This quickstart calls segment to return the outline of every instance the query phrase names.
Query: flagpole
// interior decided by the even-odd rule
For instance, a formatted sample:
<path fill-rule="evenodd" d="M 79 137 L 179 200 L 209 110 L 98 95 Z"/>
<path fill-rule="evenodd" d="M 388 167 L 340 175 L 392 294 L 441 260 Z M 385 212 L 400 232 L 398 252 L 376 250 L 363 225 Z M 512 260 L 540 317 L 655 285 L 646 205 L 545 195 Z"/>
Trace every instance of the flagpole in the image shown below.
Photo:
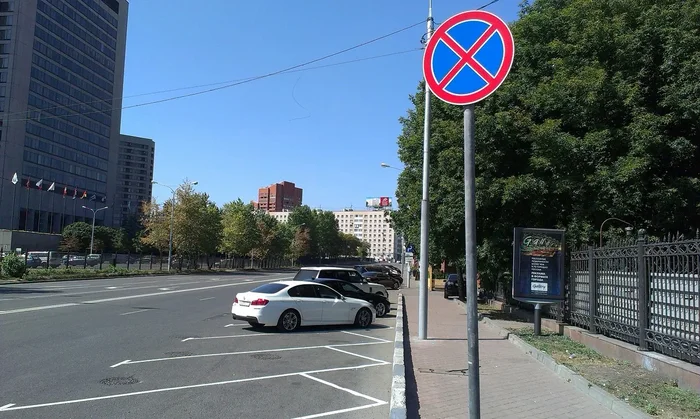
<path fill-rule="evenodd" d="M 65 221 L 66 201 L 66 197 L 64 192 L 63 199 L 63 206 L 61 218 L 61 222 L 60 229 L 59 233 L 62 233 L 63 229 L 65 226 Z"/>
<path fill-rule="evenodd" d="M 26 211 L 25 220 L 25 231 L 28 231 L 29 219 L 29 210 L 30 196 L 31 188 L 27 186 L 27 195 L 25 213 Z"/>
<path fill-rule="evenodd" d="M 51 202 L 51 212 L 49 228 L 49 233 L 53 234 L 54 233 L 53 226 L 54 228 L 54 223 L 55 205 L 54 207 L 55 201 L 55 193 L 52 189 Z"/>
<path fill-rule="evenodd" d="M 11 226 L 10 231 L 14 230 L 15 213 L 16 205 L 16 200 L 17 190 L 16 185 L 15 183 L 13 190 L 13 194 L 11 222 Z"/>
<path fill-rule="evenodd" d="M 43 194 L 44 193 L 40 193 L 40 202 L 39 207 L 38 228 L 38 232 L 42 232 L 41 225 L 42 206 L 43 202 Z M 40 190 L 43 192 L 43 188 Z"/>

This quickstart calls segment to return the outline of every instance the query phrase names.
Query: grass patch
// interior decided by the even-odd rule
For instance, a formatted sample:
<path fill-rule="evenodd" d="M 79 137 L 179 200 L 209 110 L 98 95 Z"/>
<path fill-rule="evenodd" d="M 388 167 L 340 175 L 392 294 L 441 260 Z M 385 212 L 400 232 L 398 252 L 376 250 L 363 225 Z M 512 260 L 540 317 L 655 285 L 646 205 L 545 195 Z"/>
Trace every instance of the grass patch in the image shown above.
<path fill-rule="evenodd" d="M 700 395 L 691 391 L 679 388 L 675 382 L 671 382 L 658 374 L 644 369 L 636 365 L 606 357 L 587 347 L 564 336 L 543 330 L 542 336 L 535 336 L 532 327 L 509 330 L 529 344 L 551 356 L 555 361 L 568 367 L 588 380 L 606 390 L 620 399 L 652 416 L 664 418 L 700 418 Z"/>

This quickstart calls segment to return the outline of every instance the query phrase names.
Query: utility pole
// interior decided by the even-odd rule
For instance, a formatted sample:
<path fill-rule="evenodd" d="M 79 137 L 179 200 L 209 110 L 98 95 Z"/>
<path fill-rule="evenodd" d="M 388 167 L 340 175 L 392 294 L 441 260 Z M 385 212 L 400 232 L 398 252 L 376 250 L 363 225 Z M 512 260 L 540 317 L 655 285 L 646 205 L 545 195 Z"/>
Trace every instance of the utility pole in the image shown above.
<path fill-rule="evenodd" d="M 430 151 L 429 147 L 430 133 L 430 105 L 431 93 L 426 81 L 424 88 L 425 94 L 425 108 L 423 154 L 422 197 L 421 204 L 421 227 L 420 260 L 419 309 L 419 316 L 418 329 L 419 339 L 423 340 L 427 339 L 428 290 L 428 277 L 429 243 L 428 237 L 429 231 L 429 177 Z M 432 0 L 429 0 L 427 26 L 426 45 L 433 33 L 434 25 L 432 14 Z"/>

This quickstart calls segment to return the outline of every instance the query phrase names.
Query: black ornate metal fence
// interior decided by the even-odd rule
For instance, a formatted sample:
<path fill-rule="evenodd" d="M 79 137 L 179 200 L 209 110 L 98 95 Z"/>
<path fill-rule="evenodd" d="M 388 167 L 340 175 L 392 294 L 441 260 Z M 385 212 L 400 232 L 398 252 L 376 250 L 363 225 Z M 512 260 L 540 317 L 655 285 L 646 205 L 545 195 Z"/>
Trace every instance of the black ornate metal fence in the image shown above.
<path fill-rule="evenodd" d="M 700 364 L 700 237 L 690 240 L 669 237 L 665 242 L 650 242 L 642 234 L 636 243 L 626 243 L 600 248 L 589 248 L 571 252 L 568 291 L 568 300 L 560 306 L 551 308 L 550 314 L 580 327 L 637 345 L 641 350 L 652 350 L 696 364 Z"/>

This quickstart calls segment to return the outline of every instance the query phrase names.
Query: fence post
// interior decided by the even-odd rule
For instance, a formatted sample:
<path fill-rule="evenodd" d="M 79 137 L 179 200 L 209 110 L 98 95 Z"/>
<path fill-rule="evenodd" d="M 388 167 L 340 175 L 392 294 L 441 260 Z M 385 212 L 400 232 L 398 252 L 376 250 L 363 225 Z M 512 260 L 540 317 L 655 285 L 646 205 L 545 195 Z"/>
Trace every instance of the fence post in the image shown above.
<path fill-rule="evenodd" d="M 139 271 L 142 270 L 142 265 L 143 253 L 140 253 L 139 260 L 139 264 L 138 269 Z"/>
<path fill-rule="evenodd" d="M 149 254 L 149 259 L 150 263 L 149 270 L 152 271 L 153 269 L 153 259 L 154 257 L 152 252 L 150 253 Z"/>
<path fill-rule="evenodd" d="M 574 320 L 572 315 L 575 311 L 575 293 L 576 283 L 575 278 L 576 268 L 573 261 L 570 263 L 569 280 L 569 294 L 568 315 L 569 323 L 574 325 Z"/>
<path fill-rule="evenodd" d="M 130 268 L 130 251 L 128 251 L 127 254 L 127 264 L 126 269 L 129 270 Z"/>
<path fill-rule="evenodd" d="M 648 290 L 649 284 L 649 280 L 645 262 L 645 240 L 644 231 L 640 230 L 637 242 L 638 272 L 638 306 L 639 350 L 645 351 L 648 350 L 648 343 L 646 339 L 646 332 L 649 322 L 649 318 L 650 300 Z"/>
<path fill-rule="evenodd" d="M 589 329 L 590 333 L 597 334 L 597 328 L 595 323 L 595 319 L 597 311 L 597 296 L 598 292 L 597 281 L 597 269 L 595 261 L 595 251 L 594 247 L 590 247 L 589 250 Z"/>

